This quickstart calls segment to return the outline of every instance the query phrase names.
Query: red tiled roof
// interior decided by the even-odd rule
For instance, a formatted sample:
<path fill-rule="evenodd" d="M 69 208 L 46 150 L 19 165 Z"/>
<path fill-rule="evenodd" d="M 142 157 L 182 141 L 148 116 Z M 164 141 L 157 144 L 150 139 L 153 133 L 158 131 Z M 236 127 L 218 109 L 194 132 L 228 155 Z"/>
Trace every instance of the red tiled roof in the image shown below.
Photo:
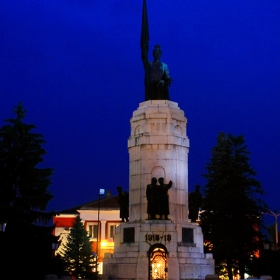
<path fill-rule="evenodd" d="M 112 196 L 110 197 L 100 198 L 100 202 L 99 199 L 96 200 L 85 204 L 81 207 L 78 209 L 98 209 L 98 204 L 101 210 L 102 208 L 103 210 L 107 209 L 109 210 L 116 209 L 116 210 L 120 208 L 120 206 L 118 200 L 118 196 Z"/>
<path fill-rule="evenodd" d="M 116 210 L 120 209 L 120 206 L 118 200 L 118 195 L 114 196 L 107 197 L 109 196 L 100 197 L 100 201 L 99 203 L 99 199 L 97 199 L 93 201 L 79 205 L 75 207 L 70 208 L 60 211 L 59 210 L 59 214 L 78 214 L 77 210 L 88 210 L 92 209 L 93 210 L 98 209 L 98 205 L 100 202 L 100 210 Z"/>

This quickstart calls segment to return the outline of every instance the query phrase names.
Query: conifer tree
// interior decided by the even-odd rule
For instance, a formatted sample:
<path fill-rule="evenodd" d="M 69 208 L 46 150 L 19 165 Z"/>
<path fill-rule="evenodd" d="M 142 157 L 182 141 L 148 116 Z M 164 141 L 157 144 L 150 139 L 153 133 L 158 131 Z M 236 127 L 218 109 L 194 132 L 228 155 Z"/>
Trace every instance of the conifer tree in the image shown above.
<path fill-rule="evenodd" d="M 229 279 L 233 279 L 234 274 L 239 273 L 244 279 L 244 272 L 251 273 L 257 260 L 261 237 L 262 221 L 261 214 L 266 208 L 266 203 L 260 198 L 264 193 L 262 188 L 260 182 L 255 179 L 256 173 L 251 167 L 249 163 L 249 153 L 245 144 L 244 136 L 240 135 L 236 137 L 230 134 L 220 133 L 217 138 L 217 144 L 212 150 L 212 156 L 209 163 L 205 164 L 207 173 L 203 175 L 206 178 L 207 182 L 203 190 L 204 194 L 203 209 L 201 216 L 201 225 L 204 235 L 205 240 L 211 245 L 218 274 L 223 269 L 227 272 Z"/>
<path fill-rule="evenodd" d="M 37 269 L 42 273 L 43 268 L 42 266 L 48 256 L 48 248 L 51 254 L 51 244 L 48 244 L 51 234 L 52 228 L 48 224 L 54 215 L 54 211 L 46 212 L 47 203 L 54 197 L 48 189 L 51 182 L 51 176 L 54 171 L 50 168 L 40 168 L 39 166 L 43 161 L 43 156 L 47 153 L 42 147 L 45 142 L 42 135 L 31 131 L 36 127 L 32 124 L 26 124 L 22 121 L 25 117 L 26 113 L 21 102 L 13 109 L 17 117 L 5 120 L 6 124 L 0 128 L 0 221 L 6 223 L 5 240 L 5 246 L 2 251 L 5 261 L 9 262 L 9 253 L 3 253 L 7 250 L 14 253 L 20 253 L 21 257 L 17 264 L 18 269 L 11 272 L 14 277 L 16 272 L 23 274 L 24 270 L 29 271 L 29 276 L 32 280 L 32 274 Z M 33 277 L 38 279 L 38 275 Z"/>
<path fill-rule="evenodd" d="M 20 231 L 20 234 L 26 232 L 26 229 L 32 227 L 36 224 L 41 223 L 46 224 L 52 219 L 54 212 L 45 212 L 48 203 L 53 197 L 48 188 L 51 183 L 51 176 L 54 171 L 50 168 L 39 168 L 38 166 L 43 160 L 43 156 L 47 153 L 42 147 L 45 142 L 41 134 L 30 132 L 37 127 L 31 124 L 26 124 L 22 122 L 26 114 L 21 102 L 14 110 L 16 114 L 16 119 L 8 119 L 5 121 L 9 124 L 3 126 L 0 130 L 0 160 L 1 158 L 0 174 L 2 205 L 5 207 L 7 219 L 6 232 L 16 232 Z M 24 224 L 24 229 L 17 225 Z"/>
<path fill-rule="evenodd" d="M 78 215 L 73 225 L 67 238 L 66 244 L 63 245 L 63 252 L 62 257 L 64 261 L 65 265 L 65 269 L 73 276 L 80 278 L 94 278 L 94 273 L 92 272 L 94 265 L 95 267 L 91 243 L 89 237 L 79 216 Z"/>

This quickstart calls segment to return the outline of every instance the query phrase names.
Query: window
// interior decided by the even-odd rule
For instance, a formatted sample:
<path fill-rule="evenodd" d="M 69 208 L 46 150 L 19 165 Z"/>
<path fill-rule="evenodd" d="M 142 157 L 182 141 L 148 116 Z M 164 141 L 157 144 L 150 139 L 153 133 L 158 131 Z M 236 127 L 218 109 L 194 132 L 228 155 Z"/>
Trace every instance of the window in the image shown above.
<path fill-rule="evenodd" d="M 96 224 L 90 223 L 89 222 L 87 226 L 88 236 L 91 238 L 97 238 L 98 234 L 98 225 Z"/>
<path fill-rule="evenodd" d="M 113 238 L 115 234 L 115 231 L 116 225 L 110 225 L 109 228 L 109 238 Z"/>
<path fill-rule="evenodd" d="M 115 233 L 116 231 L 116 227 L 119 226 L 120 223 L 118 222 L 108 222 L 106 226 L 106 236 L 107 234 L 106 238 L 109 239 L 114 238 Z"/>

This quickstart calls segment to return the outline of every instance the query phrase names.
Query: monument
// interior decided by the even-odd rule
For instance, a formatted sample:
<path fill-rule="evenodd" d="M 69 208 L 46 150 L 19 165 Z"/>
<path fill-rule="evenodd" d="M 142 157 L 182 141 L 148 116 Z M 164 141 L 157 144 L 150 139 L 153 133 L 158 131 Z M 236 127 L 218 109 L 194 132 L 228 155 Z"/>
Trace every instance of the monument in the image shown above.
<path fill-rule="evenodd" d="M 121 224 L 116 228 L 114 254 L 106 254 L 103 263 L 103 270 L 104 276 L 114 279 L 121 279 L 126 280 L 130 279 L 145 280 L 163 279 L 176 280 L 204 280 L 206 275 L 214 274 L 214 262 L 212 254 L 204 254 L 203 247 L 203 237 L 201 229 L 197 223 L 188 219 L 188 164 L 189 142 L 187 135 L 187 120 L 183 111 L 179 108 L 177 103 L 169 100 L 169 88 L 171 81 L 167 65 L 160 61 L 161 51 L 159 45 L 155 46 L 153 54 L 154 58 L 153 62 L 148 61 L 148 45 L 149 37 L 146 1 L 143 0 L 141 44 L 142 58 L 145 74 L 145 99 L 133 113 L 131 120 L 131 132 L 128 140 L 129 162 L 129 221 Z"/>

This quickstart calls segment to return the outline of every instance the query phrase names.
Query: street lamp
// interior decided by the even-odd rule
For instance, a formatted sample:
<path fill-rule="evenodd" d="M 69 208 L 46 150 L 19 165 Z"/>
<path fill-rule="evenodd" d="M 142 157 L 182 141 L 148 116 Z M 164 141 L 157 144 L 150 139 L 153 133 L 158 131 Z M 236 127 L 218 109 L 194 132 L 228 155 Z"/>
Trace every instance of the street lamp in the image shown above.
<path fill-rule="evenodd" d="M 278 216 L 280 216 L 280 213 L 277 213 L 277 210 L 274 210 L 274 212 L 270 210 L 269 211 L 269 212 L 263 214 L 267 214 L 273 216 L 274 216 L 275 220 L 275 241 L 276 249 L 278 249 Z"/>
<path fill-rule="evenodd" d="M 96 252 L 96 269 L 95 267 L 96 271 L 97 271 L 99 251 L 99 222 L 100 206 L 100 197 L 105 194 L 105 189 L 101 189 L 99 190 L 98 199 L 98 211 L 97 232 L 97 237 Z"/>

